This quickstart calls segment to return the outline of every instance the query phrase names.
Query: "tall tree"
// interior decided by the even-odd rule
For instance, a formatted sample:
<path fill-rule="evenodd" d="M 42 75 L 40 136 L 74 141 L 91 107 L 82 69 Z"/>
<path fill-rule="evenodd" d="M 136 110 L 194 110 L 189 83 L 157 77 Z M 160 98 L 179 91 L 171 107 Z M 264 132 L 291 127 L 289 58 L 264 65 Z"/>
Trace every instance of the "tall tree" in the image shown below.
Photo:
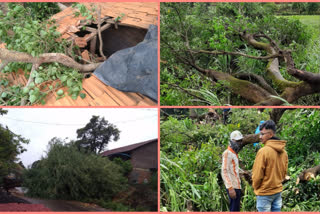
<path fill-rule="evenodd" d="M 101 152 L 105 149 L 109 142 L 119 140 L 120 134 L 120 130 L 114 125 L 108 122 L 104 117 L 100 118 L 99 116 L 92 116 L 89 123 L 84 127 L 80 129 L 77 130 L 77 138 L 79 139 L 76 143 L 79 149 L 84 149 L 84 151 L 88 152 L 92 152 L 97 154 Z"/>
<path fill-rule="evenodd" d="M 17 156 L 22 153 L 26 151 L 22 144 L 26 144 L 30 141 L 21 136 L 14 133 L 7 127 L 5 127 L 0 124 L 0 186 L 2 183 L 3 177 L 9 174 L 13 169 L 17 167 L 17 164 L 14 162 L 17 161 Z M 5 110 L 0 109 L 0 114 L 6 114 Z"/>

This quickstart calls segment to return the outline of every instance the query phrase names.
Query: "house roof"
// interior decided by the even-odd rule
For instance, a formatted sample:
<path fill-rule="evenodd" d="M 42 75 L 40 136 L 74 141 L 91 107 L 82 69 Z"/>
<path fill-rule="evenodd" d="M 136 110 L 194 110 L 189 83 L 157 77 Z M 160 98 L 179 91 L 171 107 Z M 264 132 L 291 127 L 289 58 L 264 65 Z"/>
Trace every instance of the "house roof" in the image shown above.
<path fill-rule="evenodd" d="M 158 13 L 158 3 L 154 2 L 98 2 L 94 3 L 81 3 L 90 9 L 94 4 L 97 8 L 101 8 L 101 18 L 107 17 L 111 17 L 115 18 L 118 17 L 122 17 L 119 25 L 123 25 L 128 26 L 146 29 L 148 29 L 151 24 L 157 25 Z M 57 31 L 58 31 L 62 34 L 62 38 L 67 39 L 77 37 L 75 34 L 77 32 L 82 28 L 81 24 L 81 20 L 85 20 L 87 18 L 80 16 L 77 17 L 73 14 L 76 12 L 76 8 L 69 7 L 51 17 L 55 20 L 58 25 Z"/>
<path fill-rule="evenodd" d="M 139 93 L 129 92 L 123 92 L 116 89 L 110 86 L 106 85 L 101 81 L 94 75 L 90 76 L 92 77 L 83 80 L 83 90 L 80 92 L 86 94 L 86 97 L 83 99 L 79 97 L 74 101 L 70 96 L 66 96 L 62 98 L 57 100 L 57 94 L 52 92 L 46 96 L 45 100 L 45 106 L 154 106 L 157 104 L 147 97 Z M 26 85 L 27 81 L 24 75 L 24 71 L 19 68 L 17 72 L 13 72 L 6 74 L 0 74 L 0 78 L 6 75 L 11 85 Z M 67 87 L 63 87 L 62 90 L 67 91 Z M 36 106 L 41 104 L 37 104 Z"/>
<path fill-rule="evenodd" d="M 119 153 L 128 152 L 136 149 L 140 147 L 150 143 L 157 142 L 158 139 L 154 139 L 147 141 L 131 145 L 123 147 L 118 148 L 116 149 L 108 150 L 104 152 L 100 153 L 103 156 L 108 156 Z"/>

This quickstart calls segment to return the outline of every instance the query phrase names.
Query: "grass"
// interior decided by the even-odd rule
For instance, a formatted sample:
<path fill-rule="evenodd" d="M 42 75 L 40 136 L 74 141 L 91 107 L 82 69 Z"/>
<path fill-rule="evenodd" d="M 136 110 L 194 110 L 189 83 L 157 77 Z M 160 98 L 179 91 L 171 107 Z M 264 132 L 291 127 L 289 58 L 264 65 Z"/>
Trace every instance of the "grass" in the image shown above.
<path fill-rule="evenodd" d="M 320 15 L 295 15 L 291 16 L 281 16 L 287 18 L 291 18 L 300 20 L 300 22 L 316 30 L 317 31 L 319 36 L 320 36 Z"/>
<path fill-rule="evenodd" d="M 296 18 L 300 20 L 303 24 L 310 26 L 316 29 L 320 29 L 320 15 L 294 15 L 296 16 L 291 16 L 292 18 Z"/>

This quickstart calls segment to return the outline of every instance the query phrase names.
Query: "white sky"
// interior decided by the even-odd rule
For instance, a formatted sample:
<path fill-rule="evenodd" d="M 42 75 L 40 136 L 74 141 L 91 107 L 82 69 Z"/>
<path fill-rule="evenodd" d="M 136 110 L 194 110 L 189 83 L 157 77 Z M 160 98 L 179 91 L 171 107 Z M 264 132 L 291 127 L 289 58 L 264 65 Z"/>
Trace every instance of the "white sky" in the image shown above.
<path fill-rule="evenodd" d="M 158 138 L 158 109 L 154 108 L 82 108 L 8 108 L 8 113 L 0 117 L 0 124 L 7 126 L 13 132 L 22 136 L 31 142 L 24 147 L 28 150 L 19 156 L 20 159 L 26 167 L 30 165 L 35 161 L 46 155 L 48 141 L 54 137 L 73 139 L 76 139 L 76 130 L 85 126 L 90 120 L 93 115 L 102 116 L 111 123 L 117 126 L 120 131 L 120 139 L 116 142 L 110 142 L 108 145 L 108 149 L 112 149 L 153 139 Z"/>

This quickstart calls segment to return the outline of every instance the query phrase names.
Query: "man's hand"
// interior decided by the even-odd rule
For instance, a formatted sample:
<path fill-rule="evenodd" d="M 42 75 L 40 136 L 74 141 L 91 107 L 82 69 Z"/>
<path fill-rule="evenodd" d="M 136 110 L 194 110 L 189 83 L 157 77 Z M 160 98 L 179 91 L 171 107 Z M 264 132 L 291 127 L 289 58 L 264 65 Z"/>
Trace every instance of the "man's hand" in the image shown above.
<path fill-rule="evenodd" d="M 236 193 L 234 189 L 232 188 L 231 188 L 227 191 L 229 191 L 229 195 L 231 199 L 235 199 L 236 197 Z"/>

